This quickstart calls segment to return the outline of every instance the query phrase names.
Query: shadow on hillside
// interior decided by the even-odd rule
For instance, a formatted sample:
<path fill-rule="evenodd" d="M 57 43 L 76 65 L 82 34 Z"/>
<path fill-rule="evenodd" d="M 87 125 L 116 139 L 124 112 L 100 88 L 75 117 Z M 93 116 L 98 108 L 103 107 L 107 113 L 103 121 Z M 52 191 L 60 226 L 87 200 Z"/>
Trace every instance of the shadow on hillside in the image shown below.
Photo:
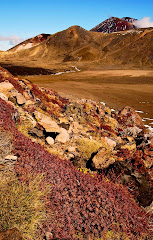
<path fill-rule="evenodd" d="M 14 65 L 0 63 L 0 66 L 8 70 L 12 75 L 16 76 L 20 75 L 24 76 L 31 75 L 47 75 L 54 74 L 57 72 L 54 70 L 46 69 L 42 68 L 38 68 L 34 67 L 35 68 L 30 67 L 20 66 L 12 66 Z"/>

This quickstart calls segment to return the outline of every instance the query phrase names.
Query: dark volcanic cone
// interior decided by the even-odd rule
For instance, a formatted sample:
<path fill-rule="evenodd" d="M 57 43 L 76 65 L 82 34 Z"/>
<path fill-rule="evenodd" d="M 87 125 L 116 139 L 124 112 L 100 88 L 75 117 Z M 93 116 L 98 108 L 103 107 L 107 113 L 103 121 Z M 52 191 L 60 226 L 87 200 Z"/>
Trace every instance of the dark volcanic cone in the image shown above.
<path fill-rule="evenodd" d="M 133 29 L 137 28 L 134 25 L 134 21 L 136 20 L 128 17 L 127 17 L 120 19 L 121 18 L 112 17 L 104 21 L 98 25 L 91 29 L 91 31 L 107 33 L 109 33 L 121 31 Z"/>

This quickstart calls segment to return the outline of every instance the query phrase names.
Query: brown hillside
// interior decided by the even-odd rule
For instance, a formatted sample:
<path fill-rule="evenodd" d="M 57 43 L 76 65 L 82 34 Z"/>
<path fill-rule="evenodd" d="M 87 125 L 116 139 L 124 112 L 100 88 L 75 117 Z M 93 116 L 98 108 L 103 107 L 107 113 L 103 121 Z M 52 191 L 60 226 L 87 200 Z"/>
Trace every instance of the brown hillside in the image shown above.
<path fill-rule="evenodd" d="M 1 66 L 3 62 L 4 63 L 16 65 L 25 65 L 26 61 L 26 66 L 31 67 L 35 66 L 44 68 L 53 67 L 55 63 L 64 65 L 65 64 L 72 66 L 72 61 L 80 62 L 84 63 L 88 65 L 88 62 L 96 64 L 98 63 L 102 66 L 108 66 L 113 65 L 117 66 L 140 67 L 140 66 L 151 67 L 153 64 L 153 28 L 143 29 L 136 29 L 114 33 L 101 33 L 88 31 L 78 26 L 72 26 L 66 30 L 62 31 L 50 36 L 44 41 L 40 44 L 34 47 L 27 49 L 18 51 L 13 53 L 9 51 L 7 52 L 1 53 Z"/>

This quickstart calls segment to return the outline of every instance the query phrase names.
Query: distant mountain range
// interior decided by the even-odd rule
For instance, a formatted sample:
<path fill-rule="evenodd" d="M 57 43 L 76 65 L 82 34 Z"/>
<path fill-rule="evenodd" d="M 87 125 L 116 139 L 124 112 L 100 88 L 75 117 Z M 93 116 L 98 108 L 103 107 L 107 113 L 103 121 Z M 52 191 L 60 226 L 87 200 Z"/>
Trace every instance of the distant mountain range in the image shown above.
<path fill-rule="evenodd" d="M 115 65 L 120 67 L 125 65 L 136 66 L 153 66 L 153 28 L 136 29 L 134 24 L 137 19 L 126 17 L 121 19 L 112 17 L 103 22 L 97 26 L 88 31 L 78 26 L 73 26 L 65 30 L 52 35 L 48 34 L 41 34 L 33 38 L 27 40 L 19 44 L 6 52 L 0 52 L 0 61 L 9 63 L 14 65 L 14 61 L 28 65 L 30 62 L 37 64 L 38 67 L 43 67 L 54 63 L 59 64 L 75 62 L 93 62 L 105 66 Z"/>
<path fill-rule="evenodd" d="M 132 29 L 136 29 L 134 22 L 138 20 L 133 18 L 128 17 L 124 17 L 121 19 L 116 17 L 112 17 L 104 21 L 90 30 L 91 31 L 97 32 L 110 33 L 115 32 L 128 30 Z M 21 50 L 28 49 L 38 45 L 44 41 L 48 39 L 47 38 L 51 36 L 51 34 L 45 34 L 43 33 L 35 37 L 28 39 L 23 42 L 22 42 L 8 50 L 10 52 L 15 52 Z"/>

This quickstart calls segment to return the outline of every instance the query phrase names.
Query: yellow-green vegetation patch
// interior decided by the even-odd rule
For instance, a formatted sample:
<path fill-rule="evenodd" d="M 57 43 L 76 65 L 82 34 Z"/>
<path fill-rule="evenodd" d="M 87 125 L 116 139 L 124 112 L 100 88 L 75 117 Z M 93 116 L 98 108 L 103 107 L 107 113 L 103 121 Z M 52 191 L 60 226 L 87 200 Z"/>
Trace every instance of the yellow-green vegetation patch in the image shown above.
<path fill-rule="evenodd" d="M 111 127 L 114 131 L 118 125 L 118 124 L 117 120 L 109 116 L 105 115 L 104 119 L 104 123 Z"/>
<path fill-rule="evenodd" d="M 48 148 L 48 145 L 45 149 L 51 154 L 55 155 L 61 158 L 63 155 L 63 153 L 59 151 L 60 150 L 50 146 Z"/>
<path fill-rule="evenodd" d="M 84 102 L 84 110 L 89 113 L 90 113 L 90 109 L 91 111 L 93 107 L 92 104 L 86 102 L 85 104 Z"/>
<path fill-rule="evenodd" d="M 44 209 L 44 205 L 42 199 L 45 193 L 44 193 L 38 189 L 38 185 L 40 182 L 40 177 L 36 179 L 29 183 L 29 186 L 20 182 L 15 176 L 11 179 L 7 179 L 3 177 L 0 182 L 0 231 L 5 231 L 16 227 L 21 233 L 25 239 L 40 239 L 36 234 L 36 229 L 40 221 L 44 216 L 45 212 Z"/>
<path fill-rule="evenodd" d="M 94 117 L 95 116 L 89 115 L 88 118 L 88 123 L 91 123 L 98 127 L 100 127 L 100 120 L 99 119 Z"/>
<path fill-rule="evenodd" d="M 94 240 L 130 240 L 130 239 L 126 234 L 118 232 L 110 231 L 108 231 L 104 233 L 102 238 L 95 239 L 94 237 Z M 93 240 L 93 238 L 89 238 L 89 240 Z"/>
<path fill-rule="evenodd" d="M 79 171 L 84 173 L 85 174 L 89 174 L 91 177 L 95 177 L 95 172 L 93 175 L 93 172 L 91 170 L 84 167 L 81 167 L 76 169 L 79 170 Z"/>
<path fill-rule="evenodd" d="M 29 137 L 28 132 L 30 130 L 33 128 L 33 125 L 31 120 L 25 117 L 26 118 L 20 118 L 20 122 L 17 127 L 19 131 L 25 135 L 25 136 Z"/>
<path fill-rule="evenodd" d="M 134 143 L 132 144 L 126 144 L 122 146 L 121 145 L 121 149 L 128 149 L 130 151 L 136 151 L 136 144 Z"/>
<path fill-rule="evenodd" d="M 85 138 L 81 138 L 77 140 L 77 148 L 79 152 L 81 152 L 83 158 L 87 159 L 87 160 L 91 157 L 92 153 L 96 153 L 103 145 L 103 143 L 99 141 L 91 139 Z"/>
<path fill-rule="evenodd" d="M 12 147 L 12 136 L 11 132 L 8 132 L 1 128 L 0 129 L 0 160 L 2 160 L 6 155 L 10 154 Z"/>

